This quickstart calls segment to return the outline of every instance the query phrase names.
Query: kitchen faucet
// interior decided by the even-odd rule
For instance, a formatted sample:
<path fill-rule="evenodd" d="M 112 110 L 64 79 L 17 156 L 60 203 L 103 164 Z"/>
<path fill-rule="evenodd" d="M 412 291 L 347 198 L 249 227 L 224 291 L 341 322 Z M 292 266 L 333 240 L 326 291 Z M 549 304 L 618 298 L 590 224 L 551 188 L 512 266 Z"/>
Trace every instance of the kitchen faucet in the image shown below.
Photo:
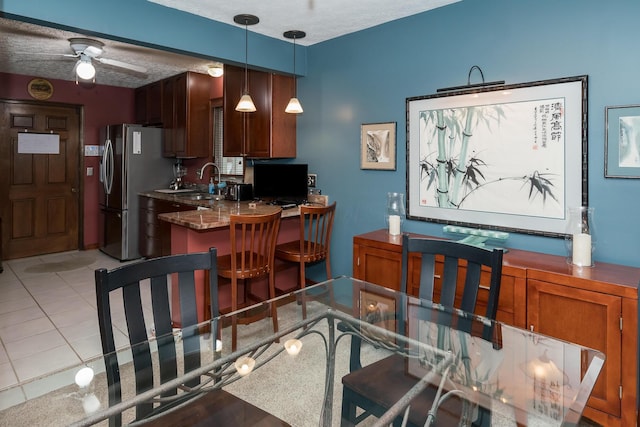
<path fill-rule="evenodd" d="M 200 180 L 202 180 L 205 168 L 208 166 L 213 166 L 217 171 L 218 177 L 217 181 L 218 183 L 216 186 L 218 190 L 218 194 L 220 194 L 220 190 L 225 187 L 226 187 L 226 183 L 222 183 L 221 178 L 221 173 L 219 168 L 215 163 L 211 162 L 207 162 L 202 166 L 200 170 L 197 171 L 197 175 Z"/>

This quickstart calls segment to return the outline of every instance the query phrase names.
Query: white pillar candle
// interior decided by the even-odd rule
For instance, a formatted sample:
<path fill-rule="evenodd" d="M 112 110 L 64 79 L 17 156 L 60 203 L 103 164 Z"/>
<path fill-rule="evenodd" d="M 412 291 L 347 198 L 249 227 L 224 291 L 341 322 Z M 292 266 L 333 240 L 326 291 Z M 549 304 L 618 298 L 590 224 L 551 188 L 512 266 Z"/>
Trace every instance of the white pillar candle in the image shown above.
<path fill-rule="evenodd" d="M 392 235 L 399 235 L 400 233 L 400 216 L 398 215 L 389 215 L 389 234 Z"/>
<path fill-rule="evenodd" d="M 589 234 L 581 233 L 577 233 L 572 236 L 573 241 L 572 252 L 572 264 L 579 266 L 591 266 L 591 237 Z"/>

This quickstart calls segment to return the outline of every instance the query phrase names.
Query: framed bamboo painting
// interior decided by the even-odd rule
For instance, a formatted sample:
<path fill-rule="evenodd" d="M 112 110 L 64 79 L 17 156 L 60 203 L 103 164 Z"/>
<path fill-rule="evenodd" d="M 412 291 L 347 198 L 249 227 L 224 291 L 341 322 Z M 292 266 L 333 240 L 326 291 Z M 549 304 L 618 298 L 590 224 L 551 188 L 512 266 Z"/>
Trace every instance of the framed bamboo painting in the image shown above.
<path fill-rule="evenodd" d="M 407 98 L 407 217 L 412 219 L 559 237 L 565 235 L 568 222 L 567 208 L 587 205 L 587 76 L 573 77 Z"/>

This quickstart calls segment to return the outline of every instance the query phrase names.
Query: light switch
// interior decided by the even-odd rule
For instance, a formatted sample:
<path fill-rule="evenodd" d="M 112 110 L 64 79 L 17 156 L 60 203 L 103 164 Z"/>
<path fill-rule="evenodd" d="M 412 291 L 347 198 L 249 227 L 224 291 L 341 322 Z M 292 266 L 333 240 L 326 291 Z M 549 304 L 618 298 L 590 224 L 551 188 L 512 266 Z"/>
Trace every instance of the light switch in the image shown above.
<path fill-rule="evenodd" d="M 94 168 L 92 167 L 87 167 L 86 175 L 89 176 L 93 176 L 94 174 Z"/>

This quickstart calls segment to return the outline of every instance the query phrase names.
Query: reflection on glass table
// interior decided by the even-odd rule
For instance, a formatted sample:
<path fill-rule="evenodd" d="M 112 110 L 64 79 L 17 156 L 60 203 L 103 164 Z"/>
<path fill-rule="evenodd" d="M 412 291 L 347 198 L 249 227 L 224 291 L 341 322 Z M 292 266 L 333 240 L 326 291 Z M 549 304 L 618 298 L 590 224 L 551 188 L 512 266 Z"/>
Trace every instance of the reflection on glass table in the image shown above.
<path fill-rule="evenodd" d="M 161 424 L 171 416 L 171 408 L 162 413 L 163 405 L 187 404 L 207 392 L 222 389 L 294 426 L 341 425 L 341 378 L 349 372 L 351 335 L 356 334 L 365 341 L 361 356 L 364 363 L 372 363 L 393 354 L 401 355 L 405 363 L 404 374 L 414 377 L 416 386 L 380 419 L 367 420 L 367 425 L 385 425 L 412 410 L 411 401 L 428 383 L 440 387 L 442 395 L 453 394 L 466 401 L 464 417 L 481 406 L 491 411 L 494 424 L 505 425 L 576 425 L 604 361 L 603 354 L 594 350 L 440 306 L 348 277 L 341 277 L 277 298 L 280 331 L 275 335 L 269 318 L 238 328 L 238 351 L 231 352 L 231 316 L 241 316 L 261 308 L 256 306 L 225 315 L 190 330 L 177 330 L 169 337 L 152 337 L 144 344 L 152 347 L 154 357 L 158 357 L 158 342 L 177 346 L 179 359 L 184 357 L 185 342 L 198 339 L 202 367 L 189 372 L 181 372 L 178 378 L 141 393 L 135 391 L 132 358 L 136 348 L 124 347 L 117 352 L 123 398 L 121 403 L 109 408 L 103 357 L 0 392 L 1 418 L 20 419 L 26 425 L 107 425 L 108 418 L 120 412 L 124 424 L 135 422 L 135 405 L 148 401 L 158 408 L 155 421 Z M 186 386 L 196 376 L 201 380 L 198 387 Z M 429 408 L 437 422 L 438 407 Z M 176 390 L 175 396 L 165 396 L 169 390 Z M 306 319 L 302 314 L 302 306 L 306 306 Z"/>

